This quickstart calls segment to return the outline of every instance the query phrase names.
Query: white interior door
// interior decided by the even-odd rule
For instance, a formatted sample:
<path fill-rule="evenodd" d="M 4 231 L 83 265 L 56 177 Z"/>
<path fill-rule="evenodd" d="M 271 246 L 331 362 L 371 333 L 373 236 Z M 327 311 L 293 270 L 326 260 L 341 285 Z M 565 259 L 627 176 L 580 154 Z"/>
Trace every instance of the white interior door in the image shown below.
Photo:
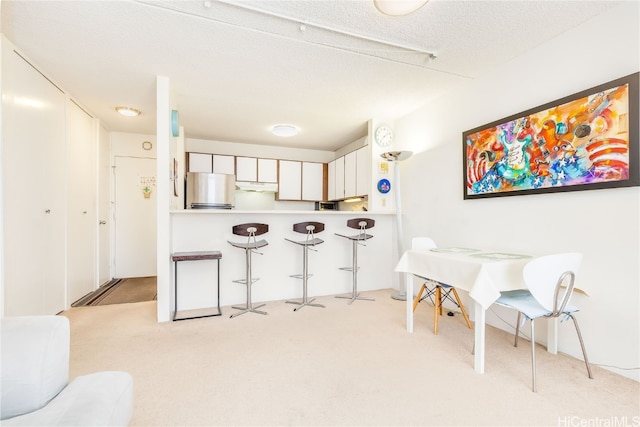
<path fill-rule="evenodd" d="M 94 290 L 96 286 L 96 258 L 97 228 L 95 163 L 96 165 L 96 121 L 71 99 L 67 103 L 67 160 L 66 164 L 68 177 L 67 182 L 67 288 L 69 304 L 76 301 Z"/>
<path fill-rule="evenodd" d="M 4 247 L 3 278 L 4 316 L 10 316 L 54 314 L 66 308 L 65 251 L 65 98 L 63 93 L 40 73 L 11 49 L 5 48 L 3 39 L 2 60 L 2 164 L 0 168 L 3 203 L 3 233 Z"/>
<path fill-rule="evenodd" d="M 115 277 L 119 278 L 155 276 L 157 271 L 156 260 L 156 188 L 155 184 L 156 168 L 156 160 L 147 158 L 115 157 Z"/>
<path fill-rule="evenodd" d="M 110 159 L 110 147 L 109 134 L 102 126 L 99 128 L 98 147 L 98 251 L 97 262 L 98 270 L 97 279 L 98 285 L 104 284 L 112 279 L 111 266 L 111 232 L 112 221 L 110 221 L 110 215 L 111 209 L 110 202 L 111 198 L 110 187 L 111 170 Z"/>

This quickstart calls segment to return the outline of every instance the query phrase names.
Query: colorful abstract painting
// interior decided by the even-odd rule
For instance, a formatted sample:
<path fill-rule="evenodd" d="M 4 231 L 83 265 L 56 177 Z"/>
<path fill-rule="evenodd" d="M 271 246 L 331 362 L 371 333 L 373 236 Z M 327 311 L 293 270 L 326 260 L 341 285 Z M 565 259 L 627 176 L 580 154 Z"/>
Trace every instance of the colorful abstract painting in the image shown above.
<path fill-rule="evenodd" d="M 542 106 L 463 133 L 464 171 L 464 199 L 541 192 L 563 191 L 639 185 L 638 168 L 638 73 L 637 73 Z"/>

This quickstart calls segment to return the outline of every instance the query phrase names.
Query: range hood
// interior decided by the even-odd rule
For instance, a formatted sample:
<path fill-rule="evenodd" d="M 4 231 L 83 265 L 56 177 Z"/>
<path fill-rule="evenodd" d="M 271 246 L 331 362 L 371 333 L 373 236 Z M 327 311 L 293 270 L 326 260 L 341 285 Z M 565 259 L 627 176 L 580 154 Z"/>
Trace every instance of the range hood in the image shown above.
<path fill-rule="evenodd" d="M 278 184 L 276 183 L 251 182 L 248 181 L 236 181 L 236 187 L 238 190 L 247 191 L 270 192 L 274 193 L 278 191 Z"/>

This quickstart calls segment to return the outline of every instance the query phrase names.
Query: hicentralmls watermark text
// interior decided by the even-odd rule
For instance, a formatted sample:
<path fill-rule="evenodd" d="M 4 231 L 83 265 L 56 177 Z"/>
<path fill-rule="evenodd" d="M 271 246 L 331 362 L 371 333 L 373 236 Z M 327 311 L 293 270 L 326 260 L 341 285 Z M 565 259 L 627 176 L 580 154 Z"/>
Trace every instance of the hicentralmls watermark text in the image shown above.
<path fill-rule="evenodd" d="M 606 418 L 594 417 L 596 418 L 589 418 L 577 416 L 566 416 L 558 418 L 558 426 L 561 427 L 640 427 L 640 416 L 635 416 L 631 417 L 625 416 L 614 416 Z"/>

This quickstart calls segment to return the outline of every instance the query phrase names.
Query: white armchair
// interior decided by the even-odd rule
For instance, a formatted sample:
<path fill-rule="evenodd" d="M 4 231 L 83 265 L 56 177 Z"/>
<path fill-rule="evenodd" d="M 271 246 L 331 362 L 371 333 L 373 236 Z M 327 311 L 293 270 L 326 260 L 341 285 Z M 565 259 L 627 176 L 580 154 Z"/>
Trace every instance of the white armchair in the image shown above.
<path fill-rule="evenodd" d="M 26 316 L 22 317 L 6 317 L 1 319 L 1 378 L 0 423 L 4 426 L 127 426 L 131 418 L 133 409 L 133 380 L 129 373 L 117 371 L 99 372 L 77 377 L 69 384 L 70 327 L 68 319 L 63 316 Z"/>

